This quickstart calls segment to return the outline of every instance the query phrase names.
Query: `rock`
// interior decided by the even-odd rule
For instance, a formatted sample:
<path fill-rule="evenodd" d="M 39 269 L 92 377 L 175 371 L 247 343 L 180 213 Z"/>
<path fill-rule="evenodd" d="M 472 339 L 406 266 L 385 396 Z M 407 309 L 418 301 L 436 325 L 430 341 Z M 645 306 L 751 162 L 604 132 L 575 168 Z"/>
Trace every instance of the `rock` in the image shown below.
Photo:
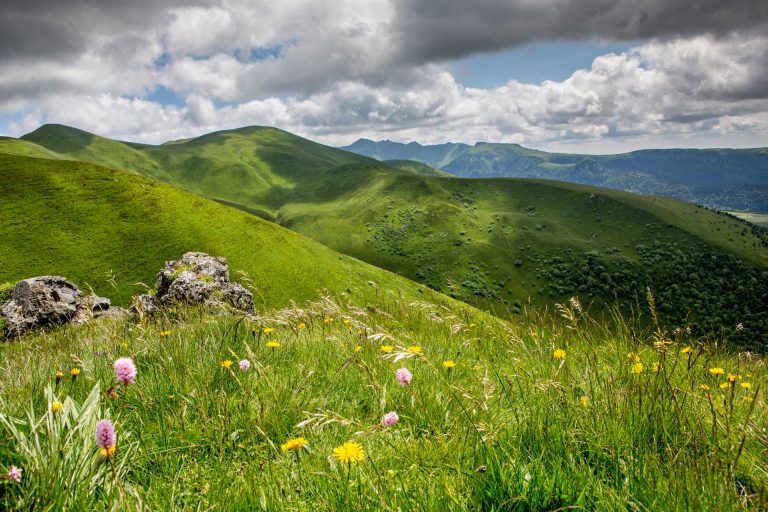
<path fill-rule="evenodd" d="M 8 336 L 18 336 L 33 328 L 46 326 L 66 322 L 76 316 L 81 299 L 81 293 L 75 285 L 63 277 L 59 276 L 39 276 L 17 282 L 13 289 L 10 299 L 2 306 L 2 313 L 5 318 L 4 332 Z"/>
<path fill-rule="evenodd" d="M 156 288 L 157 292 L 156 296 L 161 305 L 177 302 L 194 303 L 227 303 L 239 309 L 249 312 L 254 311 L 252 294 L 239 284 L 231 282 L 226 257 L 215 257 L 202 253 L 189 252 L 183 255 L 180 260 L 167 262 L 164 269 L 159 272 L 157 276 Z"/>
<path fill-rule="evenodd" d="M 101 319 L 123 319 L 132 316 L 132 311 L 128 309 L 120 307 L 110 307 L 109 309 L 103 310 L 94 310 L 94 318 Z"/>
<path fill-rule="evenodd" d="M 130 310 L 131 314 L 137 315 L 140 317 L 153 315 L 157 310 L 159 306 L 157 299 L 149 294 L 143 294 L 142 295 L 134 296 Z"/>

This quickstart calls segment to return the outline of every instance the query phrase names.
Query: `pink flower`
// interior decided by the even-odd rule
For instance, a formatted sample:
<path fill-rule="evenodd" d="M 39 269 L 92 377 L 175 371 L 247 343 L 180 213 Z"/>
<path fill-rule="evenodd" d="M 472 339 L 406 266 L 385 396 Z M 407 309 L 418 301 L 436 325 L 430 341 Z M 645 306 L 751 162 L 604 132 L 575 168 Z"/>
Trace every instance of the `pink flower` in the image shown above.
<path fill-rule="evenodd" d="M 116 437 L 113 425 L 111 421 L 107 419 L 105 419 L 98 422 L 96 426 L 95 437 L 96 444 L 103 449 L 108 450 L 116 445 Z"/>
<path fill-rule="evenodd" d="M 20 482 L 21 478 L 22 470 L 14 465 L 12 465 L 8 471 L 7 473 L 7 477 L 12 480 L 13 480 L 18 483 Z"/>
<path fill-rule="evenodd" d="M 404 387 L 411 383 L 412 375 L 407 368 L 401 368 L 396 371 L 396 377 L 400 385 Z"/>
<path fill-rule="evenodd" d="M 115 378 L 117 382 L 125 385 L 133 383 L 137 375 L 137 370 L 133 360 L 127 357 L 123 357 L 116 360 L 113 365 L 115 373 Z"/>
<path fill-rule="evenodd" d="M 399 416 L 395 411 L 391 411 L 382 417 L 381 424 L 386 427 L 390 427 L 396 424 L 399 420 Z"/>
<path fill-rule="evenodd" d="M 250 361 L 246 359 L 244 359 L 239 362 L 239 366 L 242 371 L 247 371 L 250 369 L 251 365 Z"/>

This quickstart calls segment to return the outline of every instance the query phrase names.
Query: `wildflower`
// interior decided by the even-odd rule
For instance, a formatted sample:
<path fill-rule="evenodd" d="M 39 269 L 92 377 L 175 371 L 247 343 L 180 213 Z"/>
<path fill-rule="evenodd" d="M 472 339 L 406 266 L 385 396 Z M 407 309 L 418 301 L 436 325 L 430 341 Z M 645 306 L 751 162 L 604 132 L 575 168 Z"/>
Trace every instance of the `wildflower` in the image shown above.
<path fill-rule="evenodd" d="M 412 380 L 412 375 L 410 371 L 406 368 L 401 368 L 396 371 L 396 378 L 400 385 L 404 387 L 410 384 Z"/>
<path fill-rule="evenodd" d="M 735 375 L 730 373 L 727 376 L 728 383 L 729 382 L 736 382 L 740 377 L 739 375 Z"/>
<path fill-rule="evenodd" d="M 380 347 L 381 352 L 386 353 L 387 353 L 391 352 L 394 348 L 394 346 L 390 345 L 385 345 Z"/>
<path fill-rule="evenodd" d="M 95 437 L 96 444 L 100 449 L 100 455 L 103 457 L 112 457 L 116 450 L 116 437 L 113 425 L 111 421 L 106 419 L 100 421 L 96 424 Z"/>
<path fill-rule="evenodd" d="M 306 328 L 306 324 L 304 322 L 300 322 L 297 326 L 298 329 L 304 329 Z"/>
<path fill-rule="evenodd" d="M 120 346 L 121 349 L 127 349 L 128 347 L 128 343 L 121 343 Z"/>
<path fill-rule="evenodd" d="M 113 339 L 117 337 L 117 335 L 116 331 L 112 331 L 111 334 L 111 338 L 113 338 Z"/>
<path fill-rule="evenodd" d="M 266 343 L 266 346 L 272 349 L 275 349 L 280 347 L 281 346 L 280 342 L 274 341 L 270 341 Z"/>
<path fill-rule="evenodd" d="M 553 358 L 557 360 L 564 360 L 566 357 L 566 351 L 562 349 L 555 349 L 553 353 Z"/>
<path fill-rule="evenodd" d="M 744 389 L 750 389 L 751 387 L 751 383 L 747 382 L 743 382 L 739 385 Z"/>
<path fill-rule="evenodd" d="M 137 370 L 133 360 L 128 357 L 123 357 L 116 360 L 113 365 L 115 373 L 115 378 L 117 382 L 126 385 L 131 384 L 134 382 L 137 375 Z"/>
<path fill-rule="evenodd" d="M 692 349 L 692 347 L 690 346 L 684 346 L 680 351 L 681 353 L 686 354 L 690 353 Z"/>
<path fill-rule="evenodd" d="M 635 362 L 632 366 L 631 371 L 633 374 L 637 375 L 642 374 L 645 368 L 642 362 Z"/>
<path fill-rule="evenodd" d="M 742 397 L 745 402 L 749 403 L 753 401 L 753 397 L 749 396 Z"/>
<path fill-rule="evenodd" d="M 640 361 L 640 356 L 637 354 L 633 352 L 629 352 L 627 355 L 627 359 L 635 363 L 639 363 Z"/>
<path fill-rule="evenodd" d="M 324 318 L 323 322 L 326 326 L 335 320 L 331 317 L 326 317 L 328 318 Z"/>
<path fill-rule="evenodd" d="M 729 382 L 723 382 L 725 383 L 721 383 L 720 386 L 721 389 L 727 389 L 731 387 L 731 383 Z"/>
<path fill-rule="evenodd" d="M 670 340 L 662 339 L 655 342 L 654 341 L 654 345 L 656 348 L 663 349 L 668 345 L 669 345 L 673 342 Z"/>
<path fill-rule="evenodd" d="M 281 445 L 281 451 L 284 452 L 291 450 L 299 450 L 304 446 L 309 444 L 307 440 L 302 437 L 290 439 Z"/>
<path fill-rule="evenodd" d="M 661 371 L 662 367 L 662 363 L 657 361 L 653 363 L 653 371 L 657 373 Z"/>
<path fill-rule="evenodd" d="M 381 424 L 386 427 L 390 427 L 396 424 L 399 420 L 399 415 L 395 411 L 391 411 L 383 416 L 381 420 Z"/>
<path fill-rule="evenodd" d="M 348 325 L 352 322 L 348 319 L 344 319 L 343 322 L 346 325 Z"/>
<path fill-rule="evenodd" d="M 470 323 L 467 327 L 471 329 L 477 326 L 477 324 L 475 323 Z"/>
<path fill-rule="evenodd" d="M 744 329 L 743 323 L 741 322 L 739 322 L 736 326 L 736 330 L 740 331 Z"/>
<path fill-rule="evenodd" d="M 159 336 L 163 338 L 168 337 L 171 333 L 171 331 L 169 330 L 164 330 L 159 333 Z"/>
<path fill-rule="evenodd" d="M 456 366 L 456 363 L 452 360 L 447 360 L 442 363 L 444 368 L 450 370 Z"/>
<path fill-rule="evenodd" d="M 710 375 L 711 374 L 714 376 L 719 376 L 724 374 L 724 369 L 719 367 L 709 368 Z"/>
<path fill-rule="evenodd" d="M 221 367 L 228 369 L 230 369 L 233 363 L 233 361 L 226 359 L 227 360 L 223 360 L 220 364 Z"/>
<path fill-rule="evenodd" d="M 583 407 L 587 407 L 589 402 L 589 400 L 587 396 L 581 396 L 579 400 L 580 405 Z"/>
<path fill-rule="evenodd" d="M 349 464 L 352 462 L 362 461 L 365 455 L 362 447 L 359 443 L 353 442 L 345 442 L 345 443 L 333 449 L 333 456 L 340 462 Z"/>
<path fill-rule="evenodd" d="M 57 413 L 61 411 L 62 411 L 63 407 L 62 403 L 58 401 L 54 401 L 51 405 L 51 412 L 53 413 Z"/>
<path fill-rule="evenodd" d="M 70 370 L 70 374 L 73 379 L 73 380 L 78 376 L 79 376 L 81 372 L 82 371 L 78 368 L 75 367 Z"/>
<path fill-rule="evenodd" d="M 416 355 L 421 355 L 423 354 L 423 350 L 421 346 L 416 345 L 412 345 L 407 348 L 407 352 Z"/>
<path fill-rule="evenodd" d="M 262 332 L 265 334 L 269 334 L 275 331 L 275 329 L 270 327 L 267 327 L 262 330 Z"/>
<path fill-rule="evenodd" d="M 14 465 L 12 465 L 9 469 L 6 476 L 10 479 L 18 483 L 20 482 L 21 478 L 22 470 Z"/>
<path fill-rule="evenodd" d="M 357 353 L 362 351 L 362 346 L 358 345 L 354 347 L 354 352 Z"/>
<path fill-rule="evenodd" d="M 710 389 L 710 387 L 706 384 L 701 384 L 700 387 L 703 391 L 709 391 Z"/>
<path fill-rule="evenodd" d="M 246 359 L 244 359 L 239 362 L 239 368 L 244 372 L 249 370 L 251 365 L 250 361 Z"/>
<path fill-rule="evenodd" d="M 64 375 L 63 372 L 59 371 L 56 371 L 55 374 L 55 378 L 57 385 L 58 383 Z"/>

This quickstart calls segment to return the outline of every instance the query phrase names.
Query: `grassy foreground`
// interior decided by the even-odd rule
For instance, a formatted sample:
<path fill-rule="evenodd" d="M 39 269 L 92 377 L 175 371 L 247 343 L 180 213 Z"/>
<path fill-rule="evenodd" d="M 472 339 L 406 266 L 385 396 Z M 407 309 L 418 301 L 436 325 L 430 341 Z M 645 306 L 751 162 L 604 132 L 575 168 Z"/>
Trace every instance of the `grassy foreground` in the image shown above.
<path fill-rule="evenodd" d="M 697 345 L 685 332 L 637 331 L 629 321 L 610 331 L 587 316 L 576 301 L 552 314 L 529 313 L 527 323 L 508 323 L 469 309 L 381 299 L 362 309 L 327 297 L 301 307 L 267 311 L 253 318 L 181 308 L 150 320 L 61 328 L 0 347 L 0 475 L 13 465 L 23 470 L 20 482 L 0 479 L 0 508 L 15 510 L 191 509 L 204 510 L 717 510 L 762 509 L 768 505 L 768 445 L 764 359 L 748 354 L 729 354 L 714 345 Z M 97 420 L 111 416 L 118 433 L 114 458 L 101 459 L 92 433 Z M 116 387 L 112 364 L 117 357 L 132 357 L 139 371 L 135 383 Z M 333 450 L 347 442 L 360 444 L 362 460 L 338 461 Z M 401 387 L 395 374 L 400 367 L 412 372 L 411 384 Z M 399 414 L 399 422 L 385 428 L 380 419 L 391 410 Z M 357 446 L 353 445 L 346 458 L 357 459 Z M 238 366 L 243 358 L 251 364 L 246 372 Z M 52 412 L 53 402 L 62 402 L 61 411 Z"/>

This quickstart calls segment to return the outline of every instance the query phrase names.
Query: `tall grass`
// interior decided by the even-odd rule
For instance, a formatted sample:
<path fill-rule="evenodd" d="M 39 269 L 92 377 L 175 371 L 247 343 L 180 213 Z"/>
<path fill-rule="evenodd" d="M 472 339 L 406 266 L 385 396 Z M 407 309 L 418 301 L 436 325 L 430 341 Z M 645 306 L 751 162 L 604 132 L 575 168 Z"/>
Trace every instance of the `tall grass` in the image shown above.
<path fill-rule="evenodd" d="M 143 322 L 109 323 L 50 331 L 0 348 L 0 416 L 20 432 L 31 432 L 32 418 L 48 417 L 55 372 L 77 366 L 82 372 L 75 381 L 66 376 L 54 391 L 58 399 L 93 404 L 94 385 L 114 382 L 111 365 L 116 357 L 131 356 L 140 370 L 136 383 L 119 390 L 115 398 L 103 391 L 93 408 L 109 409 L 120 432 L 131 432 L 130 443 L 115 454 L 125 492 L 116 491 L 107 465 L 91 466 L 99 450 L 89 439 L 59 455 L 72 458 L 74 467 L 101 468 L 103 474 L 81 496 L 90 509 L 125 508 L 219 510 L 630 510 L 758 510 L 768 507 L 768 432 L 762 388 L 767 378 L 763 358 L 750 354 L 731 354 L 715 344 L 699 345 L 682 330 L 668 334 L 661 325 L 645 332 L 625 321 L 610 328 L 589 318 L 575 301 L 553 313 L 531 311 L 525 323 L 509 323 L 466 309 L 456 311 L 428 303 L 383 301 L 361 308 L 328 299 L 248 317 L 184 307 Z M 66 479 L 72 465 L 51 465 L 52 454 L 43 450 L 27 456 L 7 426 L 0 445 L 0 472 L 12 464 L 24 469 L 22 482 L 0 481 L 0 509 L 58 508 L 61 497 L 38 482 Z M 347 441 L 361 443 L 366 457 L 360 462 L 340 462 L 332 456 L 333 449 Z M 301 436 L 310 444 L 296 451 L 280 449 L 282 443 Z M 414 375 L 411 384 L 401 387 L 394 375 L 403 366 Z M 384 428 L 380 418 L 389 411 L 397 411 L 400 422 Z M 57 426 L 39 421 L 34 428 L 48 436 Z M 238 369 L 241 358 L 251 362 L 248 372 Z M 443 367 L 445 360 L 455 360 L 455 368 Z M 26 425 L 9 419 L 30 417 Z"/>

